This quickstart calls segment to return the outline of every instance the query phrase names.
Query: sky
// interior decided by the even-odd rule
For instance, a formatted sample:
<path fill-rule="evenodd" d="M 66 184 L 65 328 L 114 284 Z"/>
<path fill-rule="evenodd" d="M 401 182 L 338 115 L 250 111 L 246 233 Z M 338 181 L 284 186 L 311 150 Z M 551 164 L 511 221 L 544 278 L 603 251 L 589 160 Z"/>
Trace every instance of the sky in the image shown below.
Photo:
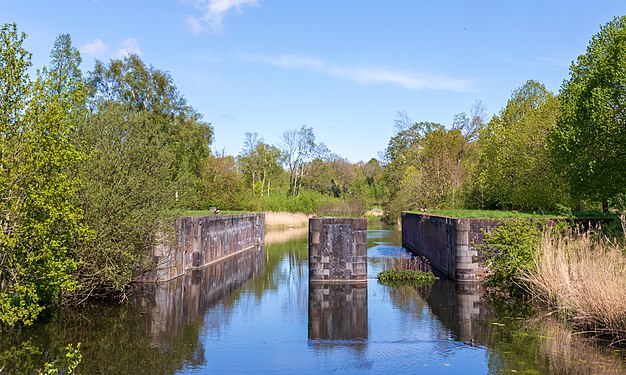
<path fill-rule="evenodd" d="M 379 157 L 396 131 L 394 121 L 401 110 L 414 121 L 433 121 L 450 127 L 455 114 L 469 111 L 477 100 L 481 101 L 490 117 L 502 109 L 514 90 L 530 79 L 537 80 L 555 94 L 568 76 L 570 63 L 584 53 L 591 38 L 607 22 L 626 13 L 626 0 L 569 1 L 533 0 L 520 1 L 314 0 L 0 0 L 0 24 L 16 22 L 19 30 L 29 35 L 24 45 L 33 55 L 33 67 L 47 66 L 55 38 L 62 33 L 70 34 L 83 59 L 83 73 L 92 70 L 96 59 L 105 62 L 133 53 L 138 54 L 145 63 L 170 73 L 177 88 L 214 129 L 213 151 L 237 156 L 242 149 L 246 132 L 255 133 L 268 144 L 281 145 L 281 133 L 305 125 L 313 128 L 317 143 L 323 141 L 332 152 L 353 162 Z"/>

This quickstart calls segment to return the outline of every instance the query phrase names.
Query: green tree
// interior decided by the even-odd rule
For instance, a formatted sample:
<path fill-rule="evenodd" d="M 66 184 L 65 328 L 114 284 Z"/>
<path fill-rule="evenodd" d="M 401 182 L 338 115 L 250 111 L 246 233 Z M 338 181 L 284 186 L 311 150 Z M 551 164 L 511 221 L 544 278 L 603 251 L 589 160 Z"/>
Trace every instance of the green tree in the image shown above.
<path fill-rule="evenodd" d="M 456 154 L 456 163 L 454 173 L 454 181 L 452 187 L 452 195 L 451 200 L 452 208 L 455 208 L 457 199 L 457 192 L 471 179 L 471 175 L 475 168 L 477 157 L 477 143 L 480 133 L 484 127 L 485 123 L 486 110 L 480 101 L 476 101 L 470 110 L 469 117 L 465 112 L 455 115 L 452 127 L 453 130 L 457 130 L 463 137 L 462 141 L 459 145 Z"/>
<path fill-rule="evenodd" d="M 562 111 L 555 128 L 551 135 L 550 146 L 554 156 L 569 182 L 572 196 L 577 200 L 586 199 L 603 202 L 603 208 L 607 210 L 609 200 L 626 191 L 626 16 L 620 16 L 603 26 L 597 34 L 592 37 L 585 54 L 581 55 L 570 67 L 570 78 L 563 83 L 560 94 Z"/>
<path fill-rule="evenodd" d="M 246 194 L 245 182 L 243 177 L 237 170 L 235 160 L 231 155 L 210 155 L 205 160 L 202 169 L 202 178 L 203 188 L 201 198 L 207 207 L 215 207 L 219 209 L 240 210 L 253 209 L 249 193 Z"/>
<path fill-rule="evenodd" d="M 79 50 L 73 47 L 70 34 L 60 34 L 56 39 L 50 54 L 51 61 L 47 70 L 48 78 L 51 82 L 52 92 L 60 97 L 61 99 L 70 103 L 70 110 L 76 111 L 82 108 L 86 99 L 85 97 L 84 82 L 80 66 L 82 60 Z"/>
<path fill-rule="evenodd" d="M 79 195 L 79 202 L 85 213 L 85 222 L 97 233 L 92 241 L 76 251 L 81 263 L 78 274 L 83 286 L 78 297 L 114 296 L 124 298 L 128 285 L 143 272 L 152 269 L 150 250 L 154 248 L 164 227 L 170 227 L 170 210 L 174 207 L 173 182 L 175 155 L 165 141 L 166 135 L 154 126 L 152 114 L 146 111 L 135 111 L 120 103 L 110 103 L 99 111 L 89 116 L 88 120 L 81 125 L 77 140 L 89 158 L 80 165 L 79 172 L 83 185 Z"/>
<path fill-rule="evenodd" d="M 201 188 L 200 174 L 203 162 L 210 152 L 209 148 L 213 131 L 210 124 L 202 121 L 202 116 L 190 106 L 178 91 L 169 74 L 151 66 L 146 66 L 138 56 L 130 55 L 121 60 L 112 60 L 107 66 L 98 61 L 88 76 L 87 83 L 89 95 L 89 105 L 93 113 L 99 111 L 109 103 L 122 103 L 132 110 L 146 112 L 152 116 L 151 123 L 161 133 L 165 135 L 163 142 L 170 147 L 175 155 L 174 173 L 172 177 L 176 183 L 174 189 L 178 198 L 178 205 L 187 208 L 193 208 L 199 204 L 198 195 Z"/>
<path fill-rule="evenodd" d="M 293 129 L 285 131 L 281 136 L 282 143 L 281 148 L 283 159 L 290 177 L 289 190 L 289 195 L 294 196 L 298 195 L 300 191 L 300 185 L 302 177 L 306 175 L 309 169 L 311 161 L 318 157 L 322 157 L 329 152 L 324 144 L 316 144 L 315 140 L 315 136 L 312 128 L 302 125 L 300 129 Z"/>
<path fill-rule="evenodd" d="M 85 156 L 74 148 L 71 139 L 73 131 L 68 115 L 71 100 L 52 89 L 53 81 L 45 78 L 48 74 L 42 73 L 34 83 L 30 81 L 27 71 L 31 64 L 31 55 L 22 46 L 27 35 L 18 32 L 15 24 L 4 24 L 0 32 L 0 229 L 0 324 L 13 325 L 18 323 L 31 324 L 46 307 L 58 302 L 62 292 L 76 290 L 79 285 L 73 276 L 78 264 L 70 255 L 70 250 L 83 241 L 88 234 L 87 228 L 80 223 L 81 211 L 72 203 L 77 193 L 79 182 L 70 171 Z"/>
<path fill-rule="evenodd" d="M 520 88 L 515 90 L 500 114 L 492 119 L 481 134 L 481 154 L 478 168 L 480 172 L 475 175 L 474 186 L 476 190 L 474 196 L 478 201 L 478 205 L 490 208 L 499 208 L 528 210 L 553 209 L 567 201 L 562 180 L 554 167 L 547 146 L 549 130 L 555 126 L 559 110 L 559 100 L 541 84 L 530 79 Z"/>
<path fill-rule="evenodd" d="M 258 137 L 258 133 L 246 133 L 246 138 L 242 152 L 238 156 L 237 160 L 253 194 L 261 196 L 270 194 L 272 183 L 277 176 L 282 172 L 280 150 L 274 146 L 264 143 L 263 139 Z"/>

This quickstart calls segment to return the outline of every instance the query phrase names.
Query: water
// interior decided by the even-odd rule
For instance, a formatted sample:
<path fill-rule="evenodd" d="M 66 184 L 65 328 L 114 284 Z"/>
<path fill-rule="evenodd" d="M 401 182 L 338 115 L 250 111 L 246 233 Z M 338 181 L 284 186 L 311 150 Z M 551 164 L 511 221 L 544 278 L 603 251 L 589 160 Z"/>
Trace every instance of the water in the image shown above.
<path fill-rule="evenodd" d="M 400 258 L 411 257 L 400 245 L 399 232 L 379 230 L 368 232 L 368 281 L 359 285 L 308 285 L 308 254 L 306 232 L 282 239 L 280 234 L 267 235 L 274 243 L 199 271 L 161 287 L 138 291 L 134 305 L 114 306 L 93 306 L 69 313 L 61 313 L 45 324 L 0 338 L 0 374 L 27 373 L 56 357 L 67 343 L 81 342 L 83 361 L 79 369 L 81 374 L 312 374 L 329 373 L 352 374 L 370 373 L 391 374 L 493 374 L 510 373 L 617 374 L 626 373 L 625 353 L 572 334 L 553 319 L 523 315 L 525 307 L 488 301 L 478 291 L 441 279 L 428 287 L 387 287 L 377 284 L 376 274 Z"/>

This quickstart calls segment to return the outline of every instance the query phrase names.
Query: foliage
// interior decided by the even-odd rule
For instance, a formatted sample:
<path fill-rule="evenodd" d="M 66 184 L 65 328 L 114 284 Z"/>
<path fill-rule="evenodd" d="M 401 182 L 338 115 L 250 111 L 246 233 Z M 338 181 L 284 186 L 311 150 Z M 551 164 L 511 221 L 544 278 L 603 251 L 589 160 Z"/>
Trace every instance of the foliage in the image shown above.
<path fill-rule="evenodd" d="M 288 212 L 297 212 L 309 214 L 313 214 L 318 213 L 319 209 L 323 207 L 328 207 L 340 201 L 339 199 L 313 191 L 307 190 L 302 190 L 299 195 L 294 197 L 283 194 L 275 194 L 264 197 L 260 202 L 260 210 L 265 211 L 273 211 L 277 212 L 281 211 Z"/>
<path fill-rule="evenodd" d="M 476 157 L 476 137 L 483 125 L 484 109 L 478 101 L 472 108 L 469 116 L 464 113 L 457 114 L 450 130 L 440 124 L 428 122 L 414 123 L 403 113 L 396 122 L 398 132 L 390 140 L 385 155 L 387 163 L 382 178 L 389 192 L 385 205 L 386 216 L 389 221 L 395 220 L 403 210 L 409 210 L 444 207 L 457 207 L 463 205 L 466 181 L 471 177 Z"/>
<path fill-rule="evenodd" d="M 80 341 L 75 348 L 72 344 L 68 344 L 65 348 L 65 353 L 64 357 L 58 359 L 52 362 L 45 362 L 43 372 L 41 369 L 37 371 L 37 374 L 46 375 L 50 375 L 65 374 L 70 375 L 74 374 L 75 370 L 82 360 L 82 355 L 80 351 Z"/>
<path fill-rule="evenodd" d="M 242 175 L 237 172 L 235 160 L 232 156 L 226 155 L 209 155 L 204 161 L 201 172 L 202 189 L 200 195 L 201 202 L 200 207 L 207 209 L 211 207 L 215 207 L 221 210 L 248 210 L 257 209 L 252 205 L 252 201 L 248 198 L 251 194 L 245 187 L 245 183 Z"/>
<path fill-rule="evenodd" d="M 166 136 L 155 126 L 152 115 L 145 111 L 137 111 L 118 103 L 109 103 L 96 113 L 92 114 L 80 128 L 76 139 L 83 151 L 89 155 L 88 159 L 80 165 L 79 175 L 83 183 L 78 199 L 85 213 L 85 223 L 96 232 L 95 238 L 86 246 L 78 247 L 76 255 L 82 263 L 78 274 L 83 286 L 80 296 L 109 295 L 123 296 L 128 284 L 149 265 L 149 252 L 156 243 L 161 226 L 165 224 L 175 202 L 173 179 L 175 161 L 173 153 L 164 140 Z"/>
<path fill-rule="evenodd" d="M 500 113 L 491 120 L 480 136 L 481 152 L 478 168 L 479 172 L 475 175 L 474 186 L 477 206 L 482 208 L 511 209 L 531 211 L 536 210 L 550 210 L 556 208 L 558 204 L 566 202 L 566 195 L 562 188 L 563 183 L 553 165 L 547 146 L 548 131 L 555 126 L 559 106 L 557 98 L 546 90 L 544 86 L 535 81 L 529 80 L 522 87 L 514 91 L 512 96 Z"/>
<path fill-rule="evenodd" d="M 487 285 L 498 287 L 514 294 L 519 294 L 523 291 L 519 283 L 520 278 L 533 267 L 534 258 L 541 240 L 543 226 L 541 221 L 535 221 L 524 219 L 503 220 L 491 233 L 484 233 L 485 237 L 483 243 L 476 246 L 484 261 L 487 273 L 486 278 Z"/>
<path fill-rule="evenodd" d="M 0 324 L 11 326 L 18 324 L 30 325 L 46 307 L 58 302 L 61 292 L 78 289 L 78 284 L 73 276 L 79 262 L 69 257 L 70 249 L 88 236 L 88 228 L 80 223 L 81 212 L 72 202 L 80 183 L 69 171 L 84 158 L 84 154 L 74 148 L 71 141 L 72 126 L 68 119 L 70 101 L 52 90 L 52 82 L 42 73 L 35 82 L 31 82 L 26 72 L 30 64 L 30 55 L 22 46 L 26 34 L 19 34 L 15 24 L 5 24 L 0 31 L 0 166 L 0 291 Z"/>
<path fill-rule="evenodd" d="M 276 181 L 280 176 L 283 171 L 281 167 L 281 152 L 277 147 L 264 143 L 263 138 L 259 139 L 257 133 L 246 133 L 246 140 L 244 144 L 244 148 L 237 159 L 237 162 L 246 181 L 250 185 L 250 189 L 253 195 L 270 195 L 272 187 L 276 188 Z"/>
<path fill-rule="evenodd" d="M 69 103 L 69 111 L 73 112 L 81 110 L 86 100 L 86 94 L 80 65 L 82 61 L 79 51 L 72 45 L 70 34 L 61 34 L 56 39 L 50 55 L 51 61 L 47 73 L 48 77 L 51 82 L 51 87 L 52 93 L 58 95 L 61 100 Z"/>
<path fill-rule="evenodd" d="M 89 96 L 89 106 L 93 113 L 102 110 L 109 103 L 120 103 L 131 110 L 149 114 L 152 125 L 160 135 L 162 142 L 170 147 L 173 154 L 175 163 L 170 179 L 175 182 L 179 207 L 193 208 L 198 201 L 198 193 L 201 188 L 200 175 L 203 161 L 209 154 L 209 145 L 212 140 L 213 130 L 210 124 L 202 121 L 202 116 L 191 107 L 177 89 L 168 73 L 144 64 L 137 55 L 131 55 L 119 60 L 111 60 L 107 66 L 98 61 L 88 76 L 87 85 Z"/>
<path fill-rule="evenodd" d="M 436 278 L 431 272 L 426 272 L 414 270 L 396 269 L 390 269 L 379 273 L 377 276 L 378 282 L 384 285 L 394 286 L 405 285 L 421 285 L 430 284 L 434 282 Z"/>
<path fill-rule="evenodd" d="M 522 212 L 514 211 L 492 210 L 483 210 L 461 209 L 454 210 L 448 209 L 432 209 L 425 212 L 429 214 L 459 218 L 538 218 L 551 219 L 564 218 L 564 216 L 557 212 Z"/>
<path fill-rule="evenodd" d="M 315 137 L 312 128 L 302 125 L 300 129 L 293 129 L 285 131 L 281 136 L 282 143 L 281 148 L 283 159 L 290 177 L 289 180 L 289 195 L 296 196 L 300 193 L 300 185 L 302 177 L 306 175 L 310 166 L 310 161 L 318 157 L 322 157 L 329 152 L 324 144 L 316 144 Z"/>
<path fill-rule="evenodd" d="M 562 84 L 560 96 L 562 105 L 561 115 L 550 137 L 550 147 L 559 166 L 563 170 L 571 189 L 571 193 L 577 201 L 586 198 L 603 202 L 604 210 L 608 209 L 607 201 L 626 191 L 626 113 L 624 109 L 626 105 L 626 16 L 620 16 L 603 26 L 597 34 L 592 37 L 585 54 L 580 56 L 570 67 L 570 77 Z"/>

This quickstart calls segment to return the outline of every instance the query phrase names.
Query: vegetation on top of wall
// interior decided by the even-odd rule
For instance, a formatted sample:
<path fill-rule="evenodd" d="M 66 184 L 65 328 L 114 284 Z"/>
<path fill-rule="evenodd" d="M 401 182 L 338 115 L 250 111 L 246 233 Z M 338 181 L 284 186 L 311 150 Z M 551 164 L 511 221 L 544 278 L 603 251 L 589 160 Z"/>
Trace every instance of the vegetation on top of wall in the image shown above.
<path fill-rule="evenodd" d="M 587 211 L 557 211 L 535 212 L 528 212 L 497 210 L 458 209 L 454 210 L 450 209 L 430 209 L 423 211 L 409 211 L 414 213 L 444 216 L 458 218 L 476 218 L 495 219 L 518 218 L 556 219 L 598 219 L 617 220 L 618 216 L 617 212 Z"/>
<path fill-rule="evenodd" d="M 513 211 L 497 210 L 482 210 L 460 209 L 455 210 L 447 209 L 431 209 L 421 213 L 435 215 L 459 218 L 484 218 L 488 219 L 511 218 L 542 218 L 546 219 L 553 218 L 565 218 L 565 216 L 556 214 L 544 213 L 533 213 Z M 421 212 L 414 212 L 417 213 Z"/>

